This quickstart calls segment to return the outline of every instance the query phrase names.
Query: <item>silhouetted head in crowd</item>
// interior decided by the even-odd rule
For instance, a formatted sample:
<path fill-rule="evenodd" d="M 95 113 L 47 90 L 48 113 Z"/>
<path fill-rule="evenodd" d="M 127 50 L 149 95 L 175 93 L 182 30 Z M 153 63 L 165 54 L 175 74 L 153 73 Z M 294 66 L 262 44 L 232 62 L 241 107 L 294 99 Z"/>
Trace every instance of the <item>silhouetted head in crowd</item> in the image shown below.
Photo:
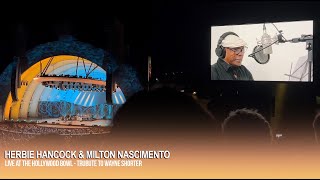
<path fill-rule="evenodd" d="M 313 124 L 313 128 L 314 132 L 315 140 L 317 144 L 319 143 L 319 139 L 320 131 L 319 133 L 320 129 L 320 112 L 318 113 L 317 113 L 314 119 Z"/>
<path fill-rule="evenodd" d="M 272 130 L 267 120 L 259 113 L 257 111 L 244 108 L 245 109 L 240 109 L 230 112 L 229 116 L 226 118 L 222 124 L 222 132 L 225 142 L 229 143 L 242 144 L 246 145 L 252 143 L 252 145 L 257 144 L 271 144 L 273 140 L 273 135 Z"/>

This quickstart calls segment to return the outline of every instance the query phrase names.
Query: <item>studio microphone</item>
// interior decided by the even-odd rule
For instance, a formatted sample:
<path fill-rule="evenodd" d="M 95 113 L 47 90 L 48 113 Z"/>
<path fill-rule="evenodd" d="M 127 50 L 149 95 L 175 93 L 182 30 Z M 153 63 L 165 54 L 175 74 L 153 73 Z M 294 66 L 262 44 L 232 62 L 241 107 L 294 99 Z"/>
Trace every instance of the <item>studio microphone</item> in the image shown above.
<path fill-rule="evenodd" d="M 271 36 L 267 33 L 265 23 L 263 26 L 263 35 L 261 36 L 261 40 L 257 43 L 258 45 L 254 47 L 253 52 L 247 56 L 253 58 L 260 64 L 265 64 L 269 61 L 270 57 L 270 54 L 272 54 L 272 44 L 277 44 L 279 43 L 279 39 L 278 35 L 275 35 L 275 37 L 271 38 Z M 275 42 L 272 42 L 273 41 Z"/>
<path fill-rule="evenodd" d="M 263 26 L 263 34 L 261 38 L 261 41 L 263 50 L 263 54 L 267 55 L 268 54 L 272 54 L 272 42 L 271 37 L 268 33 L 267 35 L 265 23 Z"/>

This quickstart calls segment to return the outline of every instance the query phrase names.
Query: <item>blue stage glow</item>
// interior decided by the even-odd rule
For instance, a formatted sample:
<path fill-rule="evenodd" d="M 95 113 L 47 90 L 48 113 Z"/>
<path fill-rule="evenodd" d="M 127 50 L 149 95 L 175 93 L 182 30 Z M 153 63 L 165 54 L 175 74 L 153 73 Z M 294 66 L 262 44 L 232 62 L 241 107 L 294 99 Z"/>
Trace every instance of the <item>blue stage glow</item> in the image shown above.
<path fill-rule="evenodd" d="M 112 119 L 113 117 L 113 105 L 107 105 L 107 113 L 106 118 L 108 119 Z"/>
<path fill-rule="evenodd" d="M 104 92 L 82 92 L 78 90 L 75 87 L 75 90 L 70 89 L 66 90 L 61 90 L 48 87 L 46 87 L 43 92 L 41 96 L 40 101 L 56 102 L 63 101 L 69 102 L 78 105 L 86 107 L 93 106 L 95 106 L 99 104 L 105 104 L 106 102 L 106 93 Z M 86 65 L 86 69 L 85 71 L 84 67 L 79 66 L 77 71 L 76 67 L 72 67 L 65 70 L 59 68 L 55 70 L 48 74 L 54 74 L 59 75 L 63 74 L 76 75 L 76 70 L 78 76 L 86 77 L 86 70 L 88 73 L 88 71 L 90 66 Z M 93 77 L 92 78 L 101 80 L 106 81 L 106 73 L 101 67 L 97 67 L 92 73 L 90 73 L 89 77 Z M 95 67 L 91 67 L 92 70 Z"/>
<path fill-rule="evenodd" d="M 120 88 L 116 88 L 116 91 L 112 93 L 112 100 L 113 104 L 124 104 L 126 101 L 125 97 L 121 89 Z"/>
<path fill-rule="evenodd" d="M 64 101 L 87 107 L 89 106 L 93 106 L 106 103 L 106 96 L 105 92 L 81 92 L 77 90 L 66 90 L 66 91 L 54 89 L 46 87 L 40 99 L 40 101 L 57 102 Z"/>

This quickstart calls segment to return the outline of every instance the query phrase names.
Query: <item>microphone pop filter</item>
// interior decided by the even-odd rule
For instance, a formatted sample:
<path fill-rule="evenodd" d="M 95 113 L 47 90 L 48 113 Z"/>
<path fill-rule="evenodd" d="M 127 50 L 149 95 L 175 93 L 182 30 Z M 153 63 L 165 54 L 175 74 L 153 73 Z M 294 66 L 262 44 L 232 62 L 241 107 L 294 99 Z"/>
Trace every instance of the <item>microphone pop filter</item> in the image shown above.
<path fill-rule="evenodd" d="M 259 45 L 258 45 L 253 49 L 253 53 L 249 55 L 249 57 L 253 57 L 256 61 L 257 62 L 260 64 L 265 64 L 269 61 L 270 57 L 270 55 L 268 54 L 264 54 L 263 51 L 263 46 Z"/>

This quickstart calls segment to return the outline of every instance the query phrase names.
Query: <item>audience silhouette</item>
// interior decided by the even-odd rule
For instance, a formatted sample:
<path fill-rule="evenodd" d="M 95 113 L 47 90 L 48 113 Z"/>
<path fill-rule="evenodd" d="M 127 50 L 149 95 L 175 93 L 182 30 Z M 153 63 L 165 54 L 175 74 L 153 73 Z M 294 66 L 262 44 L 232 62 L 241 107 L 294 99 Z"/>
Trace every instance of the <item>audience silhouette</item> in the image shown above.
<path fill-rule="evenodd" d="M 259 113 L 255 110 L 243 108 L 244 109 L 238 109 L 234 111 L 231 111 L 229 115 L 222 124 L 222 131 L 223 139 L 228 143 L 243 144 L 247 145 L 248 144 L 271 144 L 273 141 L 273 134 L 272 129 L 270 125 L 266 119 Z"/>

